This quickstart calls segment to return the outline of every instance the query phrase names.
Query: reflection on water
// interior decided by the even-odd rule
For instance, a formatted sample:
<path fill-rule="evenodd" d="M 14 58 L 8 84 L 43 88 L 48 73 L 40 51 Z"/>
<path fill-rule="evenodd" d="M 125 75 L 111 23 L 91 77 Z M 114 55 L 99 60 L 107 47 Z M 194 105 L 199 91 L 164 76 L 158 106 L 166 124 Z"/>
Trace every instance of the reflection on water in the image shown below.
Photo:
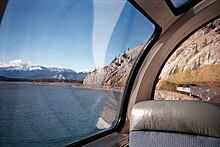
<path fill-rule="evenodd" d="M 105 91 L 101 90 L 73 88 L 72 86 L 59 86 L 35 85 L 28 83 L 6 83 L 1 82 L 0 91 L 0 146 L 7 146 L 13 145 L 20 146 L 60 146 L 72 142 L 100 131 L 96 126 L 98 120 L 103 110 L 106 103 L 108 103 L 109 98 L 113 95 L 118 100 L 120 94 L 118 93 Z"/>

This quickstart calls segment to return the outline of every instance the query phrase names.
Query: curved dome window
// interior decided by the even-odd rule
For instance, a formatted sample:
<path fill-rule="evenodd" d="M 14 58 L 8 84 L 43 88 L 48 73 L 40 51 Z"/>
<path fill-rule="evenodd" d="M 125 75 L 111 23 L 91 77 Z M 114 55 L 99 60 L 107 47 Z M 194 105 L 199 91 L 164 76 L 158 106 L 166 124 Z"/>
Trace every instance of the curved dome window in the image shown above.
<path fill-rule="evenodd" d="M 220 59 L 220 19 L 217 19 L 203 27 L 197 31 L 181 44 L 176 50 L 170 57 L 163 68 L 161 73 L 159 77 L 159 80 L 156 86 L 155 99 L 160 100 L 200 100 L 212 102 L 216 103 L 220 103 Z"/>

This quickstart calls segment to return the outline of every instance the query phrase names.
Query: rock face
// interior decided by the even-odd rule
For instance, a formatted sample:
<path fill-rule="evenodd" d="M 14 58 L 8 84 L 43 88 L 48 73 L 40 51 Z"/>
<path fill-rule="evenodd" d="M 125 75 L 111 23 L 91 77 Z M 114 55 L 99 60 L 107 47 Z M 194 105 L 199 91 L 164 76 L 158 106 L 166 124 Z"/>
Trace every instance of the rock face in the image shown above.
<path fill-rule="evenodd" d="M 159 83 L 162 81 L 167 81 L 174 84 L 174 85 L 182 83 L 191 83 L 204 82 L 202 83 L 211 82 L 216 82 L 220 83 L 220 23 L 220 19 L 217 20 L 207 25 L 195 33 L 182 44 L 174 53 L 169 59 L 162 71 L 160 77 Z M 100 69 L 95 70 L 86 76 L 83 83 L 86 85 L 92 85 L 95 87 L 102 87 L 106 86 L 119 87 L 124 87 L 126 81 L 130 72 L 131 68 L 140 52 L 143 50 L 143 44 L 137 47 L 126 52 L 122 55 L 117 58 L 108 65 Z M 170 92 L 174 88 L 175 90 L 175 87 L 170 86 Z M 158 84 L 164 86 L 162 87 L 167 87 L 166 84 Z"/>
<path fill-rule="evenodd" d="M 117 58 L 116 58 L 108 65 L 100 69 L 97 69 L 86 76 L 83 83 L 86 85 L 92 85 L 101 87 L 102 86 L 109 86 L 120 87 L 124 87 L 129 74 L 132 67 L 139 54 L 142 50 L 143 49 L 143 45 L 141 45 L 133 49 L 129 50 L 125 52 Z"/>
<path fill-rule="evenodd" d="M 220 72 L 219 68 L 220 66 L 220 19 L 218 19 L 213 22 L 207 25 L 195 33 L 182 44 L 174 53 L 169 59 L 161 72 L 160 79 L 168 81 L 172 83 L 188 83 L 214 81 L 220 81 L 220 76 L 219 78 Z"/>

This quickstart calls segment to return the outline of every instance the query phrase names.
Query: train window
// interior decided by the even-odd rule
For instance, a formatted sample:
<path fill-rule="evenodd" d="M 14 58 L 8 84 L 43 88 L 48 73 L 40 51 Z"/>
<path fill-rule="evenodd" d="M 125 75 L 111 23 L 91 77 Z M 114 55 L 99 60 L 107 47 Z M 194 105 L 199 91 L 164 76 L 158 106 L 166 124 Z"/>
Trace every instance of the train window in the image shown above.
<path fill-rule="evenodd" d="M 202 0 L 165 0 L 171 10 L 174 14 L 175 15 L 179 15 L 185 12 L 195 5 L 201 1 Z"/>
<path fill-rule="evenodd" d="M 52 1 L 44 1 L 40 0 L 30 1 L 26 0 L 20 1 L 12 0 L 8 2 L 0 27 L 0 139 L 0 146 L 59 146 L 77 141 L 98 133 L 110 130 L 114 127 L 118 120 L 121 100 L 123 93 L 125 84 L 131 68 L 135 62 L 138 54 L 143 50 L 146 43 L 150 38 L 156 27 L 141 13 L 127 1 L 123 0 L 119 1 L 101 1 L 97 0 L 75 1 L 64 1 L 60 0 Z"/>
<path fill-rule="evenodd" d="M 184 5 L 190 1 L 193 1 L 191 0 L 170 0 L 174 7 L 177 8 L 178 8 Z"/>
<path fill-rule="evenodd" d="M 155 94 L 154 98 L 157 100 L 200 100 L 212 102 L 216 103 L 220 103 L 220 59 L 220 19 L 217 19 L 202 28 L 197 31 L 181 44 L 168 60 L 163 68 L 156 86 Z"/>

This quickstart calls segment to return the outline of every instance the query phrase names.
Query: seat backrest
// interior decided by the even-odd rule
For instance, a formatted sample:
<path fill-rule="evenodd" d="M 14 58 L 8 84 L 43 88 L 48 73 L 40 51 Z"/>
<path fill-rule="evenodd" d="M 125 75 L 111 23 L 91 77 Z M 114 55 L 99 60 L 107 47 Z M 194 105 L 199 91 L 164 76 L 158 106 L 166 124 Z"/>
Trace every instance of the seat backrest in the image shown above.
<path fill-rule="evenodd" d="M 220 105 L 218 104 L 211 103 L 199 101 L 145 101 L 136 104 L 133 108 L 131 113 L 130 128 L 130 146 L 134 145 L 137 146 L 144 144 L 145 147 L 147 144 L 151 144 L 148 146 L 165 146 L 167 143 L 167 146 L 180 146 L 180 144 L 184 146 L 200 145 L 211 146 L 220 145 Z M 183 143 L 176 144 L 181 141 Z M 175 140 L 177 141 L 170 141 Z"/>

